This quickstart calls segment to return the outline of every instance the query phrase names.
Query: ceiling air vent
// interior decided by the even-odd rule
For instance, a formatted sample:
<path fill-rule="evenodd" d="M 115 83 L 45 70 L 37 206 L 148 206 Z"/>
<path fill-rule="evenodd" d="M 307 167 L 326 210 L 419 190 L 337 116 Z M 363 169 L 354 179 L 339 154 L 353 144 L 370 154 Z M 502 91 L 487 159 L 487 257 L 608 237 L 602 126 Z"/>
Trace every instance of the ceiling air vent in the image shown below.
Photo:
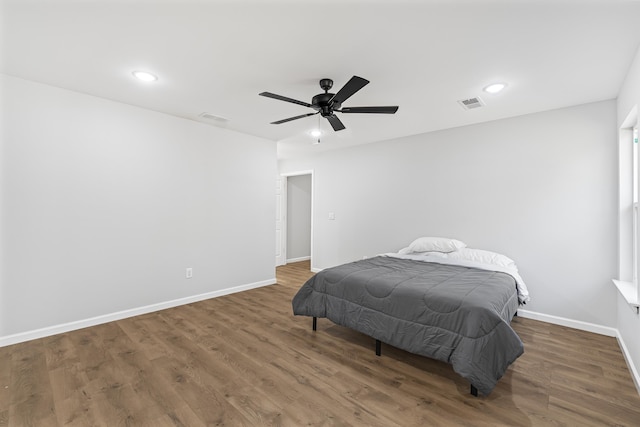
<path fill-rule="evenodd" d="M 221 124 L 222 123 L 228 122 L 228 119 L 220 116 L 217 116 L 213 114 L 207 112 L 203 112 L 198 116 L 204 119 L 216 122 Z"/>
<path fill-rule="evenodd" d="M 468 99 L 460 100 L 456 101 L 466 110 L 475 109 L 475 108 L 479 108 L 485 105 L 483 101 L 482 101 L 480 97 L 474 97 Z"/>

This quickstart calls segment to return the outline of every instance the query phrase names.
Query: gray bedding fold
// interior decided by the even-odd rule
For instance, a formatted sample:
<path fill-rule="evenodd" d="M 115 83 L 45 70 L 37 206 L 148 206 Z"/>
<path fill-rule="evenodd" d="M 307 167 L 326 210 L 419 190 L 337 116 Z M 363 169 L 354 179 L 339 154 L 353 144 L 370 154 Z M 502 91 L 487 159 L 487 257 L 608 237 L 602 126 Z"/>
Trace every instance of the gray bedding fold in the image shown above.
<path fill-rule="evenodd" d="M 422 355 L 450 363 L 455 371 L 486 395 L 491 392 L 510 364 L 523 353 L 523 343 L 510 326 L 510 321 L 519 308 L 515 280 L 509 274 L 472 268 L 385 257 L 376 257 L 323 270 L 307 281 L 298 292 L 292 301 L 294 314 L 327 318 L 337 324 L 351 328 L 386 343 L 413 353 Z"/>

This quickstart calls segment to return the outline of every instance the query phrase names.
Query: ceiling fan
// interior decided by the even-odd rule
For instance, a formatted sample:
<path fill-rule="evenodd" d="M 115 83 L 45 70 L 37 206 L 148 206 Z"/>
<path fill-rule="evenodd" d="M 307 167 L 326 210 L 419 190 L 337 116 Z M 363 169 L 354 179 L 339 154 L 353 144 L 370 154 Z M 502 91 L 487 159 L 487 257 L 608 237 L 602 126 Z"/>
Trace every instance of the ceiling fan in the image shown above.
<path fill-rule="evenodd" d="M 399 106 L 347 107 L 341 108 L 343 102 L 353 95 L 370 82 L 365 79 L 354 75 L 336 94 L 327 92 L 333 87 L 333 81 L 327 78 L 321 79 L 318 83 L 324 92 L 313 97 L 311 103 L 308 103 L 268 92 L 263 92 L 258 95 L 297 104 L 312 108 L 317 111 L 314 113 L 309 113 L 273 122 L 270 124 L 280 124 L 294 120 L 318 114 L 327 119 L 335 131 L 339 131 L 345 129 L 344 125 L 333 112 L 348 113 L 364 113 L 387 114 L 394 114 L 398 110 Z"/>

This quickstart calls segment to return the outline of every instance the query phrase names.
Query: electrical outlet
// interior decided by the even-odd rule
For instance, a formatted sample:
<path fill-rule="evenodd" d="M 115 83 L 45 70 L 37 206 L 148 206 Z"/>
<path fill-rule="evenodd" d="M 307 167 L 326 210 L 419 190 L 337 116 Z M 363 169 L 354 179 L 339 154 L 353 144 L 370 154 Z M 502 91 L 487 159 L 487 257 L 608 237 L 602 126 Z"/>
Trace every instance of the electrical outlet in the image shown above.
<path fill-rule="evenodd" d="M 193 268 L 186 268 L 186 278 L 189 279 L 193 277 Z"/>

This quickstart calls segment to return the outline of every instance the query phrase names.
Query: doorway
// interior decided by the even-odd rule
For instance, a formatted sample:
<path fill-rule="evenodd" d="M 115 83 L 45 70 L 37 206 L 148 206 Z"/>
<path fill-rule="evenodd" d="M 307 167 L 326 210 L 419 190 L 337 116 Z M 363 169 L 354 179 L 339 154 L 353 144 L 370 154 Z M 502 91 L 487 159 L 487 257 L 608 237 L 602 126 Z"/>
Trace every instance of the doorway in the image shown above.
<path fill-rule="evenodd" d="M 294 262 L 304 261 L 312 259 L 313 246 L 312 241 L 313 237 L 313 174 L 311 170 L 293 173 L 283 174 L 279 180 L 278 210 L 280 218 L 276 218 L 276 266 Z"/>

